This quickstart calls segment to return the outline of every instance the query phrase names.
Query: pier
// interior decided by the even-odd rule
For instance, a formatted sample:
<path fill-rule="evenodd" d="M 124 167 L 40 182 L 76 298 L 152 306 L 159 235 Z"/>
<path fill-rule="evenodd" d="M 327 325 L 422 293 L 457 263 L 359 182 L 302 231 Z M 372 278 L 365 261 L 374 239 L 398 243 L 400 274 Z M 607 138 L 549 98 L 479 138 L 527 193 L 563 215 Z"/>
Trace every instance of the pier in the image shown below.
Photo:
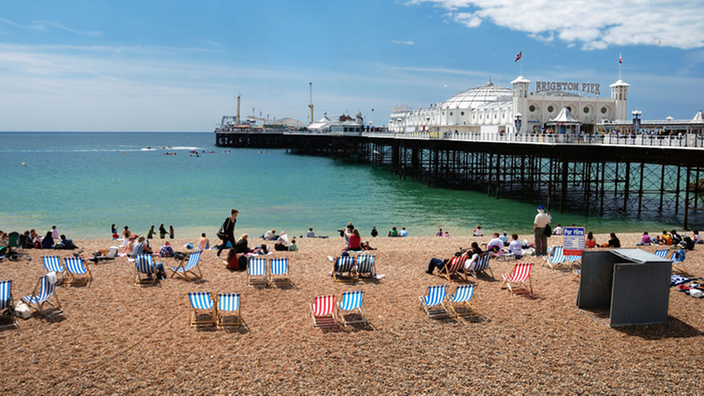
<path fill-rule="evenodd" d="M 660 217 L 662 221 L 680 223 L 686 229 L 698 219 L 704 207 L 704 136 L 693 134 L 669 136 L 605 134 L 599 135 L 488 134 L 440 132 L 378 133 L 366 132 L 350 134 L 339 133 L 265 132 L 256 133 L 216 132 L 216 145 L 220 147 L 247 148 L 283 148 L 297 154 L 323 156 L 360 163 L 368 163 L 375 169 L 385 169 L 402 179 L 410 179 L 426 183 L 429 187 L 484 191 L 490 196 L 546 204 L 548 210 L 580 212 L 592 216 Z"/>

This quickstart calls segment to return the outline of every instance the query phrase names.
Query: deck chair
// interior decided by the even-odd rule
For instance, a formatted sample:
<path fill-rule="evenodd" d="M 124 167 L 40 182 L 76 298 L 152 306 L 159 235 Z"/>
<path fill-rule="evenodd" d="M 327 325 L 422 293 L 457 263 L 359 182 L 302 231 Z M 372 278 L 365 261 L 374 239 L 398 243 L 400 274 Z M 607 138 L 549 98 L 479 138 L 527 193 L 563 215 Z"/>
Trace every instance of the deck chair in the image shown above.
<path fill-rule="evenodd" d="M 490 271 L 492 279 L 494 278 L 493 271 L 490 266 L 490 261 L 491 255 L 487 253 L 483 253 L 478 258 L 477 262 L 473 263 L 470 267 L 466 272 L 467 274 L 471 273 L 476 279 L 480 273 Z"/>
<path fill-rule="evenodd" d="M 472 302 L 472 298 L 476 290 L 476 285 L 471 284 L 469 285 L 462 285 L 458 286 L 454 293 L 450 296 L 447 297 L 448 305 L 454 316 L 460 317 L 464 316 L 475 317 L 479 316 L 473 303 Z"/>
<path fill-rule="evenodd" d="M 677 272 L 688 274 L 688 270 L 685 265 L 684 262 L 686 258 L 686 249 L 677 250 L 672 252 L 670 259 L 672 262 L 672 267 L 673 271 L 679 271 Z"/>
<path fill-rule="evenodd" d="M 153 261 L 152 254 L 141 254 L 136 256 L 135 271 L 135 285 L 144 285 L 146 284 L 153 285 L 157 282 L 156 266 Z"/>
<path fill-rule="evenodd" d="M 573 274 L 572 281 L 574 281 L 579 282 L 579 281 L 581 277 L 581 270 L 577 269 L 575 269 L 574 271 L 573 269 Z"/>
<path fill-rule="evenodd" d="M 22 298 L 22 301 L 28 304 L 31 309 L 48 318 L 53 318 L 63 313 L 60 309 L 60 301 L 57 294 L 55 292 L 55 275 L 50 273 L 41 277 L 37 283 L 33 292 L 33 293 Z M 55 303 L 53 303 L 49 300 L 53 295 Z M 49 309 L 45 308 L 45 304 L 50 305 Z"/>
<path fill-rule="evenodd" d="M 532 295 L 533 294 L 532 283 L 530 277 L 530 275 L 533 263 L 517 263 L 511 274 L 503 274 L 503 282 L 500 288 L 508 288 L 512 295 L 520 293 Z M 526 284 L 526 280 L 528 281 L 528 285 Z"/>
<path fill-rule="evenodd" d="M 553 246 L 550 252 L 547 256 L 544 265 L 554 270 L 563 267 L 567 267 L 568 258 L 563 254 L 563 246 Z"/>
<path fill-rule="evenodd" d="M 190 252 L 187 257 L 182 260 L 178 266 L 169 268 L 173 271 L 171 278 L 177 275 L 187 281 L 198 279 L 202 279 L 202 273 L 198 265 L 202 251 L 199 250 Z"/>
<path fill-rule="evenodd" d="M 659 249 L 655 251 L 654 254 L 660 257 L 665 258 L 667 257 L 667 252 L 670 250 L 666 249 Z"/>
<path fill-rule="evenodd" d="M 15 231 L 16 232 L 10 232 L 8 235 L 8 243 L 6 247 L 9 248 L 22 248 L 25 246 L 22 246 L 18 243 L 19 239 L 19 233 Z"/>
<path fill-rule="evenodd" d="M 351 256 L 339 256 L 335 261 L 333 272 L 333 277 L 334 281 L 338 283 L 343 282 L 356 282 L 357 278 L 357 274 L 355 266 L 354 258 Z"/>
<path fill-rule="evenodd" d="M 375 256 L 367 254 L 361 254 L 357 256 L 356 267 L 356 271 L 359 278 L 365 278 L 376 279 Z"/>
<path fill-rule="evenodd" d="M 468 257 L 463 255 L 461 256 L 455 256 L 444 265 L 439 271 L 439 275 L 444 277 L 450 282 L 455 275 L 464 281 L 468 281 L 468 279 L 465 272 L 464 265 Z"/>
<path fill-rule="evenodd" d="M 281 287 L 282 286 L 290 286 L 291 283 L 288 272 L 288 258 L 270 258 L 269 285 Z"/>
<path fill-rule="evenodd" d="M 337 327 L 337 322 L 335 316 L 335 295 L 328 295 L 326 296 L 317 296 L 312 304 L 310 304 L 311 314 L 313 322 L 313 326 L 324 328 Z"/>
<path fill-rule="evenodd" d="M 419 297 L 421 305 L 421 309 L 425 311 L 429 318 L 449 318 L 451 315 L 444 303 L 446 295 L 447 285 L 440 285 L 438 286 L 429 286 L 427 294 Z"/>
<path fill-rule="evenodd" d="M 216 316 L 217 314 L 214 301 L 213 300 L 210 292 L 188 292 L 189 305 L 188 322 L 191 327 L 215 326 L 216 322 Z"/>
<path fill-rule="evenodd" d="M 352 324 L 369 324 L 362 309 L 363 297 L 363 290 L 358 291 L 344 292 L 342 296 L 342 300 L 338 304 L 337 316 L 342 324 L 346 327 Z"/>
<path fill-rule="evenodd" d="M 240 293 L 219 293 L 217 307 L 217 317 L 216 324 L 218 328 L 227 327 L 232 327 L 241 326 L 243 323 L 240 311 Z"/>
<path fill-rule="evenodd" d="M 65 283 L 72 285 L 85 285 L 93 279 L 90 271 L 83 261 L 82 257 L 65 257 L 64 260 L 67 272 L 67 278 Z"/>
<path fill-rule="evenodd" d="M 262 286 L 266 288 L 268 282 L 266 271 L 266 259 L 261 257 L 250 257 L 248 260 L 248 277 L 247 279 L 248 285 L 258 287 Z"/>
<path fill-rule="evenodd" d="M 14 315 L 14 304 L 11 291 L 11 281 L 10 280 L 6 281 L 0 281 L 0 316 L 8 315 L 10 318 L 10 324 L 0 325 L 0 328 L 14 327 L 17 328 L 17 324 L 16 319 Z"/>
<path fill-rule="evenodd" d="M 57 276 L 57 281 L 59 284 L 63 283 L 65 276 L 66 271 L 65 267 L 61 265 L 60 258 L 57 256 L 42 256 L 43 264 L 47 272 L 55 272 Z M 59 275 L 61 276 L 59 280 Z"/>

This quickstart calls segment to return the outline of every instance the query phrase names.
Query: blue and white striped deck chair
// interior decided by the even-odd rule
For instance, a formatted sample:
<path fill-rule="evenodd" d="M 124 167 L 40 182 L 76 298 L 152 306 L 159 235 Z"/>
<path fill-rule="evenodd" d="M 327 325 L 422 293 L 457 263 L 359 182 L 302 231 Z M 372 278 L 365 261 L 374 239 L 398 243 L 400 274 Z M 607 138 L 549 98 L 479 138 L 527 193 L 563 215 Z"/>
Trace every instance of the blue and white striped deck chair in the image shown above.
<path fill-rule="evenodd" d="M 262 287 L 260 286 L 266 287 L 268 282 L 266 271 L 266 259 L 262 257 L 250 257 L 248 260 L 248 276 L 247 281 L 249 286 Z"/>
<path fill-rule="evenodd" d="M 659 249 L 654 252 L 655 255 L 664 258 L 668 257 L 667 256 L 668 249 Z"/>
<path fill-rule="evenodd" d="M 65 267 L 61 264 L 59 256 L 42 256 L 43 263 L 45 268 L 48 272 L 55 272 L 57 276 L 58 282 L 62 283 L 65 276 L 66 271 Z M 61 279 L 58 279 L 59 275 L 61 275 Z"/>
<path fill-rule="evenodd" d="M 462 285 L 458 286 L 454 293 L 447 297 L 449 307 L 455 316 L 461 317 L 462 316 L 470 316 L 474 317 L 478 316 L 475 308 L 472 302 L 472 298 L 476 290 L 476 285 L 472 284 L 467 285 Z"/>
<path fill-rule="evenodd" d="M 92 281 L 92 275 L 90 271 L 83 261 L 82 257 L 65 257 L 64 260 L 68 275 L 66 281 L 69 285 L 84 285 L 91 281 Z"/>
<path fill-rule="evenodd" d="M 243 324 L 240 311 L 240 293 L 221 293 L 218 295 L 217 316 L 217 321 L 216 323 L 218 327 L 229 327 L 240 326 Z"/>
<path fill-rule="evenodd" d="M 135 265 L 135 285 L 151 284 L 151 285 L 155 284 L 157 279 L 156 272 L 156 267 L 153 261 L 151 254 L 141 254 L 137 255 Z"/>
<path fill-rule="evenodd" d="M 684 264 L 686 257 L 686 249 L 681 249 L 672 252 L 670 259 L 672 262 L 672 267 L 673 271 L 678 271 L 681 273 L 689 274 L 688 270 Z"/>
<path fill-rule="evenodd" d="M 201 256 L 202 251 L 200 250 L 190 252 L 188 256 L 181 261 L 178 266 L 169 268 L 173 271 L 171 278 L 172 278 L 176 275 L 188 281 L 198 279 L 202 279 L 202 273 L 198 264 Z"/>
<path fill-rule="evenodd" d="M 476 262 L 472 263 L 466 273 L 473 275 L 476 279 L 481 272 L 486 273 L 487 271 L 491 272 L 491 277 L 494 278 L 493 271 L 490 266 L 491 253 L 485 252 L 479 256 Z"/>
<path fill-rule="evenodd" d="M 11 281 L 10 280 L 6 281 L 0 281 L 0 315 L 4 316 L 7 314 L 10 318 L 10 324 L 0 324 L 0 328 L 13 327 L 17 328 L 17 323 L 14 314 L 14 304 L 11 291 Z"/>
<path fill-rule="evenodd" d="M 375 255 L 361 254 L 357 256 L 356 268 L 356 272 L 359 277 L 370 278 L 376 280 Z"/>
<path fill-rule="evenodd" d="M 437 286 L 429 286 L 428 289 L 427 295 L 419 297 L 421 304 L 421 309 L 425 311 L 430 318 L 446 318 L 451 316 L 444 302 L 448 285 L 439 285 Z"/>
<path fill-rule="evenodd" d="M 563 246 L 553 246 L 546 259 L 545 265 L 554 270 L 563 266 L 567 265 L 568 258 L 563 254 Z"/>
<path fill-rule="evenodd" d="M 60 301 L 57 294 L 55 292 L 55 283 L 52 283 L 51 278 L 51 273 L 49 273 L 40 278 L 32 294 L 22 298 L 22 300 L 30 306 L 30 308 L 34 310 L 43 316 L 50 317 L 50 318 L 58 315 L 62 313 L 60 310 Z M 45 308 L 45 304 L 49 304 L 53 308 L 51 311 Z M 54 304 L 48 300 L 53 296 L 56 303 Z"/>
<path fill-rule="evenodd" d="M 366 318 L 362 307 L 363 299 L 363 290 L 358 291 L 344 292 L 342 295 L 342 301 L 338 302 L 337 307 L 338 310 L 337 315 L 338 319 L 345 327 L 354 324 L 369 324 Z"/>
<path fill-rule="evenodd" d="M 282 286 L 290 286 L 291 283 L 288 272 L 288 258 L 270 258 L 269 285 Z"/>
<path fill-rule="evenodd" d="M 190 292 L 188 295 L 189 305 L 188 322 L 191 327 L 214 326 L 216 322 L 216 308 L 210 292 Z"/>
<path fill-rule="evenodd" d="M 335 261 L 333 271 L 333 278 L 335 282 L 356 282 L 357 278 L 357 274 L 355 268 L 355 264 L 353 256 L 339 256 Z"/>

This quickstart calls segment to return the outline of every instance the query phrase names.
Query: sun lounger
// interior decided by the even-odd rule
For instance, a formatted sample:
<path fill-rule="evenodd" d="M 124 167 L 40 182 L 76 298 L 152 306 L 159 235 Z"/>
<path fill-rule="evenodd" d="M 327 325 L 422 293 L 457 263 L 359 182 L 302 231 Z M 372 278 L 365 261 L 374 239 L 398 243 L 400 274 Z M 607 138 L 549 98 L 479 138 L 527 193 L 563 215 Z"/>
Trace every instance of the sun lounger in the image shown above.
<path fill-rule="evenodd" d="M 258 287 L 266 287 L 267 285 L 266 263 L 266 259 L 261 257 L 250 257 L 248 260 L 248 285 Z"/>
<path fill-rule="evenodd" d="M 318 296 L 310 306 L 313 325 L 316 327 L 326 328 L 337 327 L 337 322 L 334 314 L 335 308 L 335 295 L 328 295 L 326 296 Z"/>
<path fill-rule="evenodd" d="M 465 272 L 464 265 L 467 259 L 467 256 L 464 255 L 460 256 L 455 256 L 444 265 L 439 271 L 439 275 L 444 277 L 450 282 L 454 276 L 458 277 L 460 280 L 467 281 L 468 279 Z"/>
<path fill-rule="evenodd" d="M 21 299 L 28 304 L 30 308 L 41 315 L 49 318 L 53 318 L 63 313 L 60 309 L 60 301 L 57 294 L 55 293 L 56 275 L 50 272 L 39 279 L 32 294 L 26 296 Z M 54 303 L 49 301 L 53 296 Z M 44 306 L 49 305 L 48 309 Z"/>
<path fill-rule="evenodd" d="M 10 280 L 6 281 L 0 281 L 0 315 L 4 316 L 8 315 L 10 319 L 10 324 L 0 324 L 0 328 L 14 327 L 17 328 L 17 324 L 16 319 L 14 315 L 14 302 L 12 297 L 11 288 L 11 281 Z"/>
<path fill-rule="evenodd" d="M 173 271 L 171 277 L 172 278 L 176 275 L 188 281 L 198 279 L 202 279 L 202 273 L 198 264 L 201 256 L 202 251 L 198 250 L 190 252 L 176 267 L 171 267 L 171 271 Z"/>
<path fill-rule="evenodd" d="M 446 295 L 447 285 L 440 285 L 438 286 L 429 286 L 427 294 L 419 297 L 421 308 L 431 318 L 449 318 L 451 315 L 444 303 Z"/>
<path fill-rule="evenodd" d="M 288 272 L 288 258 L 270 258 L 269 285 L 281 287 L 290 286 L 291 283 Z"/>
<path fill-rule="evenodd" d="M 469 285 L 462 285 L 458 286 L 454 293 L 450 296 L 447 297 L 449 307 L 454 315 L 460 317 L 465 316 L 476 317 L 478 314 L 472 301 L 477 286 L 473 284 Z"/>
<path fill-rule="evenodd" d="M 189 305 L 189 324 L 191 327 L 214 326 L 216 322 L 216 308 L 210 292 L 193 292 L 188 293 Z"/>
<path fill-rule="evenodd" d="M 342 300 L 338 304 L 338 309 L 337 316 L 342 324 L 346 327 L 346 326 L 354 324 L 369 324 L 362 309 L 363 295 L 363 291 L 359 290 L 360 291 L 344 292 L 342 296 Z"/>
<path fill-rule="evenodd" d="M 240 311 L 240 293 L 221 293 L 218 295 L 217 316 L 216 326 L 221 327 L 232 327 L 241 326 L 243 323 Z"/>
<path fill-rule="evenodd" d="M 65 281 L 67 284 L 74 285 L 85 285 L 93 279 L 90 271 L 83 261 L 82 257 L 65 257 L 64 260 L 67 272 L 67 277 Z"/>
<path fill-rule="evenodd" d="M 511 273 L 502 275 L 504 280 L 500 288 L 508 288 L 511 294 L 526 293 L 530 295 L 533 295 L 532 283 L 530 277 L 531 271 L 533 264 L 531 263 L 517 263 Z M 528 286 L 526 283 L 528 280 Z"/>
<path fill-rule="evenodd" d="M 351 256 L 342 256 L 337 258 L 334 265 L 333 272 L 333 278 L 335 282 L 347 282 L 349 283 L 356 282 L 357 278 L 357 275 L 354 263 L 354 258 Z"/>

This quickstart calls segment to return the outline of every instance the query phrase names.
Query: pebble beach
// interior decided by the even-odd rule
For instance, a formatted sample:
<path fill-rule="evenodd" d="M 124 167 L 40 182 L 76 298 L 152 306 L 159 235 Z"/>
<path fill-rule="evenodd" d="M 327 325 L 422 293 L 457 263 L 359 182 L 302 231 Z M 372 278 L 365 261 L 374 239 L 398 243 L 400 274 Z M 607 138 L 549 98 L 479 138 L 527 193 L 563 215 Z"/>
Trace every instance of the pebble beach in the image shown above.
<path fill-rule="evenodd" d="M 87 260 L 94 281 L 83 287 L 56 286 L 63 314 L 53 322 L 37 316 L 18 320 L 19 328 L 0 331 L 1 363 L 0 391 L 4 394 L 493 394 L 699 394 L 704 378 L 700 356 L 704 339 L 704 299 L 695 299 L 671 287 L 667 324 L 610 328 L 607 313 L 578 310 L 575 303 L 579 286 L 571 270 L 552 270 L 542 265 L 545 259 L 527 256 L 519 262 L 533 262 L 532 281 L 534 296 L 513 296 L 501 286 L 501 275 L 510 272 L 516 261 L 490 261 L 494 277 L 480 275 L 474 300 L 480 317 L 473 319 L 430 319 L 420 308 L 419 298 L 430 285 L 450 284 L 451 293 L 457 283 L 424 273 L 431 258 L 448 258 L 460 247 L 469 247 L 472 242 L 487 243 L 490 237 L 447 237 L 369 238 L 376 257 L 377 272 L 385 277 L 377 282 L 360 281 L 355 284 L 336 284 L 329 275 L 333 267 L 327 256 L 338 256 L 345 243 L 342 238 L 316 239 L 297 238 L 299 252 L 276 252 L 268 257 L 288 257 L 293 287 L 256 289 L 247 285 L 247 272 L 229 272 L 213 250 L 204 251 L 200 264 L 204 280 L 189 282 L 171 277 L 152 287 L 135 286 L 133 264 L 123 257 L 95 264 Z M 188 291 L 240 292 L 244 329 L 234 331 L 188 327 Z M 335 294 L 339 299 L 344 291 L 364 290 L 364 307 L 370 326 L 329 331 L 312 327 L 309 305 L 317 295 Z M 39 277 L 45 273 L 41 257 L 49 253 L 68 258 L 74 251 L 27 250 L 32 260 L 0 261 L 0 280 L 11 280 L 14 300 L 31 293 Z M 85 258 L 116 243 L 106 239 L 75 239 Z M 692 276 L 704 276 L 701 244 L 687 254 L 686 266 Z M 623 247 L 634 247 L 641 234 L 619 234 Z M 195 240 L 177 239 L 171 242 L 177 251 Z M 549 237 L 549 246 L 563 244 L 560 236 Z M 174 258 L 159 259 L 167 268 L 176 265 Z M 599 243 L 607 242 L 608 235 L 594 235 Z M 153 239 L 150 246 L 157 249 L 164 240 Z M 654 253 L 655 245 L 641 248 Z M 250 246 L 262 242 L 252 238 Z"/>

